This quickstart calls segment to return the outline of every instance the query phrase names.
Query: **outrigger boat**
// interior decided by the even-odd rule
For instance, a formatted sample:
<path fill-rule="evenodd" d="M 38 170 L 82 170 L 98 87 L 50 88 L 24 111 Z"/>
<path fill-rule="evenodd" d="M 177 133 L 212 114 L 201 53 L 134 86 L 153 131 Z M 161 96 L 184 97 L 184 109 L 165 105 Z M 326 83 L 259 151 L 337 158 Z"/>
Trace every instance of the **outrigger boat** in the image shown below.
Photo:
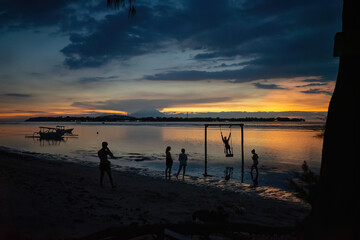
<path fill-rule="evenodd" d="M 40 129 L 39 131 L 35 132 L 31 135 L 27 135 L 24 137 L 29 138 L 38 138 L 41 140 L 62 140 L 65 138 L 76 138 L 79 136 L 77 135 L 72 133 L 73 128 L 69 129 L 65 129 L 65 127 L 63 126 L 56 126 L 55 128 L 53 127 L 39 127 Z"/>
<path fill-rule="evenodd" d="M 41 129 L 37 132 L 34 132 L 33 137 L 40 137 L 40 139 L 54 139 L 59 140 L 63 138 L 64 133 L 62 132 L 58 132 L 56 128 L 46 127 L 38 127 Z"/>

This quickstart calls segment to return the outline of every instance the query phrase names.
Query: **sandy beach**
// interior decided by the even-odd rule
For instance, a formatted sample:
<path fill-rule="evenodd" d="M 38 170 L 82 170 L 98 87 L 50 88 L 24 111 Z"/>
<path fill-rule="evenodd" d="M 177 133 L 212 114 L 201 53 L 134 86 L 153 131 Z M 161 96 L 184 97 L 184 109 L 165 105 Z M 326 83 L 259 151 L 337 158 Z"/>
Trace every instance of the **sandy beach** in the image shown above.
<path fill-rule="evenodd" d="M 270 190 L 265 188 L 251 189 L 248 184 L 239 185 L 239 191 L 230 191 L 225 188 L 219 188 L 203 185 L 190 184 L 185 180 L 174 178 L 168 180 L 140 175 L 125 171 L 112 171 L 116 188 L 112 190 L 106 175 L 104 181 L 104 188 L 99 187 L 99 168 L 61 161 L 51 161 L 23 154 L 0 151 L 0 239 L 16 239 L 20 238 L 35 239 L 94 238 L 104 238 L 117 231 L 113 229 L 131 228 L 132 235 L 136 236 L 136 231 L 151 226 L 166 226 L 186 224 L 213 224 L 217 226 L 222 224 L 242 226 L 258 226 L 264 228 L 292 228 L 310 212 L 309 206 L 300 201 L 289 201 L 289 197 L 285 200 L 274 197 Z M 119 237 L 121 233 L 114 234 Z"/>

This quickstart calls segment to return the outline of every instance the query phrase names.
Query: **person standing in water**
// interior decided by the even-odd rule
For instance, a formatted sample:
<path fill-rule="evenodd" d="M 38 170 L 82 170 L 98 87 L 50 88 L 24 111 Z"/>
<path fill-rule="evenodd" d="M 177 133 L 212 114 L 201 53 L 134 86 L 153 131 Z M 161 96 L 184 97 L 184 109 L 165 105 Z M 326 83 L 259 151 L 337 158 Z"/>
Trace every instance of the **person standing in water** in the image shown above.
<path fill-rule="evenodd" d="M 185 149 L 183 149 L 185 148 L 181 149 L 181 153 L 179 155 L 179 169 L 177 173 L 176 178 L 177 178 L 182 168 L 183 168 L 183 180 L 184 178 L 187 164 L 187 160 L 188 160 L 186 153 L 185 155 Z"/>
<path fill-rule="evenodd" d="M 173 162 L 172 157 L 170 152 L 171 148 L 169 145 L 166 149 L 165 154 L 166 152 L 166 165 L 165 174 L 165 178 L 168 177 L 170 178 L 171 176 L 171 170 Z"/>
<path fill-rule="evenodd" d="M 252 158 L 253 162 L 253 165 L 251 167 L 251 176 L 254 183 L 254 186 L 257 186 L 258 184 L 258 161 L 259 157 L 256 153 L 254 148 L 251 152 L 253 154 Z M 253 169 L 257 170 L 256 171 L 256 176 L 254 179 L 253 174 Z"/>
<path fill-rule="evenodd" d="M 99 164 L 100 174 L 100 186 L 103 187 L 103 181 L 104 173 L 106 172 L 109 178 L 112 188 L 116 187 L 115 186 L 113 183 L 112 174 L 111 176 L 110 162 L 107 157 L 108 155 L 113 158 L 114 158 L 113 154 L 112 153 L 107 146 L 108 146 L 108 143 L 106 142 L 102 142 L 102 147 L 98 152 L 98 156 L 100 160 L 100 166 Z"/>

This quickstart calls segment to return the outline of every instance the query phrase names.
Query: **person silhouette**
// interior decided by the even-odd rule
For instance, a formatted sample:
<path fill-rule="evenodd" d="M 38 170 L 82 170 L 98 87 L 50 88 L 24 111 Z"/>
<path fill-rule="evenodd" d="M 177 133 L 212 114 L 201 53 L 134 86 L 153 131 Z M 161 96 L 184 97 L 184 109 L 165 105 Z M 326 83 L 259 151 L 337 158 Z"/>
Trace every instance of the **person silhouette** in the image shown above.
<path fill-rule="evenodd" d="M 251 167 L 251 173 L 250 171 L 252 179 L 252 180 L 254 184 L 255 187 L 258 186 L 258 161 L 259 157 L 256 153 L 254 148 L 251 152 L 253 154 L 252 158 L 253 162 L 253 165 Z M 256 171 L 256 176 L 254 179 L 253 175 L 253 172 L 254 168 Z"/>
<path fill-rule="evenodd" d="M 112 153 L 107 146 L 108 146 L 108 143 L 106 142 L 102 142 L 102 147 L 98 152 L 98 156 L 100 160 L 100 166 L 99 164 L 100 174 L 100 186 L 103 187 L 103 181 L 104 173 L 106 172 L 109 178 L 112 188 L 116 187 L 115 186 L 113 183 L 112 174 L 111 176 L 110 162 L 107 157 L 108 155 L 113 158 L 114 158 L 113 154 Z"/>
<path fill-rule="evenodd" d="M 187 163 L 188 158 L 186 154 L 185 153 L 185 149 L 183 148 L 182 147 L 181 152 L 179 155 L 179 169 L 177 173 L 176 178 L 177 178 L 182 168 L 183 168 L 183 179 L 184 179 Z"/>
<path fill-rule="evenodd" d="M 171 151 L 171 147 L 169 145 L 166 149 L 165 154 L 166 152 L 166 165 L 165 174 L 165 178 L 168 177 L 170 178 L 171 176 L 171 170 L 173 162 L 173 160 L 171 156 L 170 149 Z"/>
<path fill-rule="evenodd" d="M 231 131 L 229 134 L 228 139 L 225 135 L 224 137 L 221 131 L 221 134 L 222 140 L 225 145 L 226 153 L 226 155 L 231 155 L 232 153 L 230 148 L 229 141 L 231 137 Z"/>

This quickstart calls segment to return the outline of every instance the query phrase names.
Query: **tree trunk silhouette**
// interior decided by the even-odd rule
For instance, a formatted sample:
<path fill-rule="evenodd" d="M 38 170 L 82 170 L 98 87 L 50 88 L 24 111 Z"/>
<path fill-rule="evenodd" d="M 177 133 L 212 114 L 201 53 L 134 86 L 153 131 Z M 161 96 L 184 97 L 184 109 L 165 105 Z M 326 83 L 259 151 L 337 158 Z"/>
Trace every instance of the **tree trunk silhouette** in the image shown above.
<path fill-rule="evenodd" d="M 334 92 L 329 105 L 328 113 L 325 130 L 321 165 L 319 193 L 318 200 L 314 206 L 309 218 L 310 222 L 307 227 L 308 233 L 308 238 L 319 239 L 354 239 L 360 235 L 355 233 L 355 219 L 357 214 L 359 201 L 359 176 L 358 169 L 360 157 L 355 155 L 359 137 L 359 131 L 357 115 L 357 110 L 360 109 L 357 105 L 358 99 L 360 97 L 358 88 L 360 75 L 360 53 L 359 49 L 360 39 L 360 13 L 359 2 L 350 0 L 344 0 L 343 6 L 342 27 L 342 33 L 337 34 L 335 39 L 334 56 L 340 56 L 338 76 Z"/>

